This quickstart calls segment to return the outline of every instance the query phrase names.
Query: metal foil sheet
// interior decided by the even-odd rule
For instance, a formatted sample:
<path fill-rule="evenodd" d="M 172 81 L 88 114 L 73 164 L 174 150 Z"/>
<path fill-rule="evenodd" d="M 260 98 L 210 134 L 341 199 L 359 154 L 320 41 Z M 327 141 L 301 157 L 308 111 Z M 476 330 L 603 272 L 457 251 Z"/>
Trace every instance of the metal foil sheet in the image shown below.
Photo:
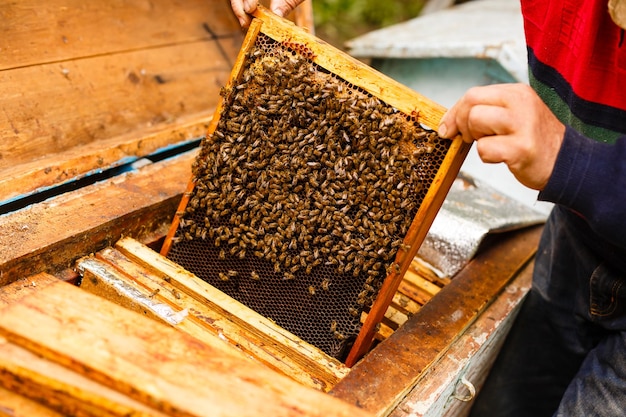
<path fill-rule="evenodd" d="M 472 259 L 481 243 L 488 234 L 504 232 L 543 223 L 547 218 L 546 214 L 535 210 L 511 198 L 500 193 L 492 187 L 461 172 L 454 182 L 418 253 L 418 257 L 428 262 L 444 276 L 452 277 Z"/>

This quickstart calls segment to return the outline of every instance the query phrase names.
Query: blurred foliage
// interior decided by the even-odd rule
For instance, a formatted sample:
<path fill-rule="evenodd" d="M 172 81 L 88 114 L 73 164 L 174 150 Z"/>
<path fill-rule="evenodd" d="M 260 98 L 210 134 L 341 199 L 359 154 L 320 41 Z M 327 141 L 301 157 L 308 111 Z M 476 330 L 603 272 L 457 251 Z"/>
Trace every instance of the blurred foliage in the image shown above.
<path fill-rule="evenodd" d="M 342 49 L 345 42 L 364 33 L 416 17 L 425 3 L 426 0 L 312 0 L 313 12 L 317 36 Z"/>

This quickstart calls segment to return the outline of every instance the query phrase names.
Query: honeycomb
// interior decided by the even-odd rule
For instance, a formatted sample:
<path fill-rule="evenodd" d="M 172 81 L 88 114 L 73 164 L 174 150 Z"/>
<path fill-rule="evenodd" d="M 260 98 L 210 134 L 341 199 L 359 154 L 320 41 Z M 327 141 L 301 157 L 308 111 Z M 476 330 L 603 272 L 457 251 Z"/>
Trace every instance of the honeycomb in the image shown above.
<path fill-rule="evenodd" d="M 361 328 L 361 313 L 370 307 L 390 269 L 399 267 L 394 261 L 398 249 L 406 246 L 403 240 L 451 143 L 419 125 L 417 113 L 405 114 L 315 63 L 314 54 L 303 45 L 276 41 L 259 32 L 254 44 L 246 53 L 240 75 L 222 93 L 223 103 L 216 128 L 204 138 L 193 167 L 194 183 L 167 256 L 215 287 L 330 355 L 343 361 Z"/>

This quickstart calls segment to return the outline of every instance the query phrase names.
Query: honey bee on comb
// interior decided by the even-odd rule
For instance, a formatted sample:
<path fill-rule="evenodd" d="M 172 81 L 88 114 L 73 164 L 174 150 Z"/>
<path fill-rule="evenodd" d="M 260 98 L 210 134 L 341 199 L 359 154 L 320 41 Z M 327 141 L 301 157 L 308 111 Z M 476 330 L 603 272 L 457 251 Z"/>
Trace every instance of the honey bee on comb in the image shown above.
<path fill-rule="evenodd" d="M 315 56 L 305 45 L 275 41 L 259 32 L 253 48 L 246 53 L 242 68 L 232 85 L 222 90 L 223 103 L 215 129 L 203 139 L 198 156 L 193 166 L 194 190 L 188 195 L 190 203 L 180 215 L 179 227 L 168 256 L 206 281 L 329 354 L 340 351 L 337 344 L 354 338 L 361 326 L 360 313 L 371 305 L 385 277 L 384 270 L 393 270 L 396 251 L 407 247 L 402 242 L 450 143 L 419 125 L 417 113 L 407 115 L 315 63 Z M 328 323 L 341 330 L 328 331 Z M 252 277 L 242 281 L 238 276 Z"/>

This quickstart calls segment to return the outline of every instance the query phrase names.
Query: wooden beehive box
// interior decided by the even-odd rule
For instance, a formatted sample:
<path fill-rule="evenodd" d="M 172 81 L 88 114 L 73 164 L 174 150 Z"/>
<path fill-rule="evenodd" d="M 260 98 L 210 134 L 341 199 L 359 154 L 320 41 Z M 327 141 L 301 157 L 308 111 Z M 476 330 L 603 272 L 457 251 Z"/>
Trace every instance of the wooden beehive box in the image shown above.
<path fill-rule="evenodd" d="M 305 345 L 229 300 L 213 299 L 222 316 L 235 315 L 222 323 L 224 333 L 210 331 L 195 310 L 207 307 L 207 297 L 219 297 L 170 264 L 142 243 L 158 251 L 188 182 L 199 139 L 205 134 L 244 37 L 226 1 L 193 1 L 182 3 L 162 1 L 86 5 L 82 2 L 0 2 L 0 95 L 4 109 L 0 114 L 0 285 L 0 334 L 3 338 L 0 356 L 0 405 L 18 415 L 55 415 L 59 414 L 120 415 L 133 411 L 139 415 L 354 415 L 417 414 L 416 403 L 429 396 L 428 411 L 446 403 L 469 359 L 447 369 L 446 355 L 470 355 L 493 349 L 494 342 L 466 344 L 473 332 L 494 333 L 505 326 L 505 319 L 489 326 L 478 320 L 485 308 L 504 319 L 517 303 L 491 303 L 513 278 L 522 283 L 536 244 L 536 229 L 504 237 L 482 251 L 477 260 L 448 284 L 427 291 L 428 284 L 405 283 L 405 292 L 428 301 L 397 329 L 350 370 Z M 136 315 L 62 281 L 80 282 L 79 270 L 88 277 L 83 289 L 109 275 L 129 284 L 133 272 L 147 300 L 170 306 L 175 317 L 169 325 Z M 121 304 L 142 297 L 101 292 Z M 518 301 L 524 290 L 517 284 L 507 298 Z M 255 334 L 254 320 L 271 330 Z M 124 305 L 149 315 L 145 306 Z M 276 351 L 262 348 L 279 340 Z M 180 288 L 194 289 L 191 296 Z"/>

